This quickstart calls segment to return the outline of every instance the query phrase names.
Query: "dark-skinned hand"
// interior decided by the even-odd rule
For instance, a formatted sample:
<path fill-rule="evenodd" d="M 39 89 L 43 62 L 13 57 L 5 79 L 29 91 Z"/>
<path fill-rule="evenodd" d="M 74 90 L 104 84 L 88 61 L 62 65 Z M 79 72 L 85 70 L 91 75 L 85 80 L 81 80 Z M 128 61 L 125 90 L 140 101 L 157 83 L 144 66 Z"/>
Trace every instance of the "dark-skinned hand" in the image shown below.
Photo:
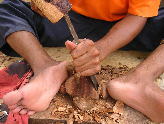
<path fill-rule="evenodd" d="M 65 46 L 66 44 L 66 48 L 70 50 L 70 53 L 73 59 L 73 63 L 75 67 L 76 72 L 79 73 L 80 73 L 81 76 L 90 76 L 95 74 L 101 70 L 100 59 L 99 55 L 100 55 L 99 51 L 96 47 L 94 42 L 92 40 L 86 39 L 80 39 L 79 42 L 81 42 L 77 45 L 74 43 L 70 41 L 66 41 Z"/>

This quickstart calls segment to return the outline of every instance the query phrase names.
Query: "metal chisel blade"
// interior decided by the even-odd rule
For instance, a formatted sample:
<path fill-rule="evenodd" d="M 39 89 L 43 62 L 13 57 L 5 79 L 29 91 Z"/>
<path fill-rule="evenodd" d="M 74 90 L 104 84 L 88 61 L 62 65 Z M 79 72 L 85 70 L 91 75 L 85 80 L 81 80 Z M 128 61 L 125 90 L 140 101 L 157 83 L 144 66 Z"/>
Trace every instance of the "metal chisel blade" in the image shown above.
<path fill-rule="evenodd" d="M 76 32 L 72 23 L 68 14 L 64 14 L 66 15 L 64 16 L 69 28 L 72 35 L 74 39 L 73 42 L 78 45 L 80 43 L 79 40 L 78 36 Z"/>
<path fill-rule="evenodd" d="M 97 80 L 95 76 L 90 76 L 90 78 L 92 81 L 94 87 L 96 91 L 98 91 L 98 87 L 99 87 Z"/>

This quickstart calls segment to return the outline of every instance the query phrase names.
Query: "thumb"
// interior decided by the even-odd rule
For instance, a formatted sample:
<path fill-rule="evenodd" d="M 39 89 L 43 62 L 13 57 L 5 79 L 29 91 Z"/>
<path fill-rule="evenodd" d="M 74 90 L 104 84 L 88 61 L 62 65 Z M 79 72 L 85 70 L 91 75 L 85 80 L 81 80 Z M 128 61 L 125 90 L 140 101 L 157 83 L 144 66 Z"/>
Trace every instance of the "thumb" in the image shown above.
<path fill-rule="evenodd" d="M 65 44 L 67 49 L 72 51 L 72 50 L 76 48 L 77 45 L 70 41 L 66 41 Z"/>

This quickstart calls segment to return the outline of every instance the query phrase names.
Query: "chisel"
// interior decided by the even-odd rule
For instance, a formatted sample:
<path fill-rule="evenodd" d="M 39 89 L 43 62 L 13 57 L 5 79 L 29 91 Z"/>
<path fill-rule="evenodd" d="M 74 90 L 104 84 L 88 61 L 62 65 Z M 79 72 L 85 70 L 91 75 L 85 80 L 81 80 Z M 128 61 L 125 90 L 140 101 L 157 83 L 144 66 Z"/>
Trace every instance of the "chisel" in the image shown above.
<path fill-rule="evenodd" d="M 80 43 L 79 40 L 78 36 L 76 32 L 72 23 L 68 14 L 65 14 L 64 17 L 66 21 L 70 31 L 72 35 L 74 40 L 72 41 L 77 45 Z M 98 88 L 98 83 L 94 75 L 88 77 L 91 79 L 91 80 L 94 87 L 97 92 Z"/>

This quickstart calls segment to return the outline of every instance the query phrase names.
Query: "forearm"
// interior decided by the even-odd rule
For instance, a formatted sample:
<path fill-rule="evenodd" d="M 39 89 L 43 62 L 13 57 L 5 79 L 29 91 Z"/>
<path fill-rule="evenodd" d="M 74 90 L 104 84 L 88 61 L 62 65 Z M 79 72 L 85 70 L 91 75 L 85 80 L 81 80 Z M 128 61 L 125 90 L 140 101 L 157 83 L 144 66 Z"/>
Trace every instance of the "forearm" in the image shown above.
<path fill-rule="evenodd" d="M 46 66 L 47 66 L 55 62 L 50 58 L 50 57 L 44 50 L 35 36 L 31 33 L 24 31 L 18 31 L 20 32 L 16 32 L 8 36 L 6 40 L 7 40 L 8 44 L 18 53 L 24 58 L 26 59 L 31 66 L 34 72 L 38 72 Z"/>
<path fill-rule="evenodd" d="M 102 39 L 97 42 L 96 41 L 96 45 L 99 50 L 101 54 L 100 55 L 100 59 L 102 60 L 112 52 L 124 46 L 134 39 L 139 33 L 143 28 L 147 20 L 147 19 L 142 17 L 131 15 L 127 15 L 124 19 L 115 24 L 112 28 Z"/>

